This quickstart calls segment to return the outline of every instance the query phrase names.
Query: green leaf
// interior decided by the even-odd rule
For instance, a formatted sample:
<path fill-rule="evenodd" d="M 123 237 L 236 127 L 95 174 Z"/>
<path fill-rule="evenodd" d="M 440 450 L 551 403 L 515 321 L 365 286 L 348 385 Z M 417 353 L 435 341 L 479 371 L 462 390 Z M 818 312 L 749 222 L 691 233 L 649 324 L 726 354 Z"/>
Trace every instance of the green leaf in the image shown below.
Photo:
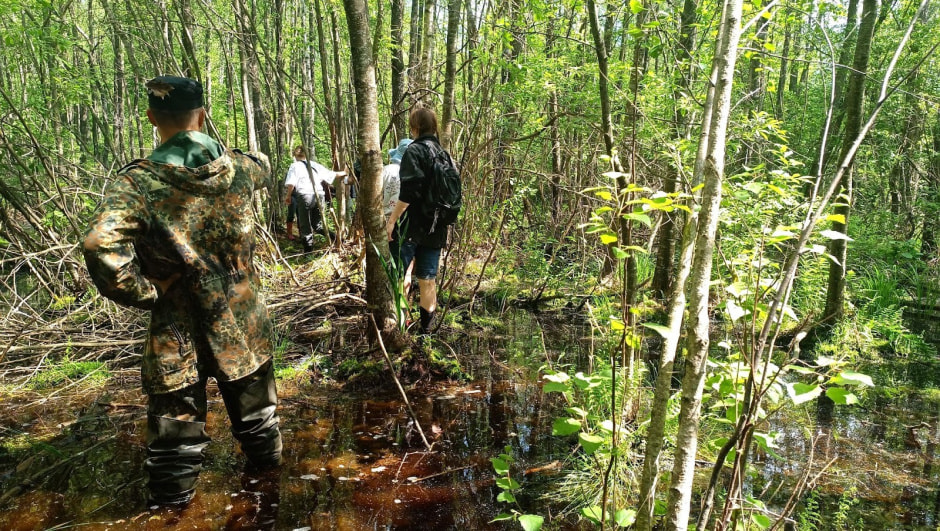
<path fill-rule="evenodd" d="M 778 446 L 775 441 L 776 441 L 777 435 L 775 434 L 770 434 L 754 431 L 753 436 L 754 440 L 757 442 L 758 446 L 764 450 L 767 450 L 771 448 L 778 448 Z"/>
<path fill-rule="evenodd" d="M 612 253 L 616 259 L 621 260 L 628 258 L 631 255 L 619 247 L 612 247 Z"/>
<path fill-rule="evenodd" d="M 727 300 L 725 306 L 726 311 L 733 323 L 742 317 L 748 314 L 749 312 L 736 303 L 734 300 Z"/>
<path fill-rule="evenodd" d="M 542 378 L 551 382 L 561 383 L 565 383 L 571 378 L 567 373 L 561 372 L 546 374 Z"/>
<path fill-rule="evenodd" d="M 825 219 L 828 221 L 839 223 L 844 225 L 846 220 L 845 221 L 845 216 L 842 214 L 834 214 L 827 216 Z"/>
<path fill-rule="evenodd" d="M 493 466 L 494 470 L 497 474 L 502 476 L 508 474 L 509 470 L 509 466 L 507 462 L 497 457 L 494 457 L 490 459 Z"/>
<path fill-rule="evenodd" d="M 822 393 L 822 388 L 814 384 L 813 385 L 800 383 L 788 383 L 787 388 L 788 394 L 795 405 L 798 405 L 814 399 Z"/>
<path fill-rule="evenodd" d="M 837 376 L 831 379 L 829 383 L 840 385 L 874 387 L 874 384 L 870 376 L 864 374 L 851 371 L 844 371 Z"/>
<path fill-rule="evenodd" d="M 558 392 L 565 393 L 570 390 L 569 385 L 555 382 L 546 382 L 543 386 L 543 391 L 547 393 L 552 392 Z"/>
<path fill-rule="evenodd" d="M 519 521 L 525 531 L 539 531 L 542 527 L 544 521 L 543 517 L 536 515 L 524 514 L 519 517 Z"/>
<path fill-rule="evenodd" d="M 564 418 L 562 419 L 557 419 L 553 422 L 552 435 L 557 436 L 568 436 L 581 430 L 581 423 L 578 419 L 568 418 Z"/>
<path fill-rule="evenodd" d="M 501 521 L 513 520 L 514 519 L 514 515 L 505 513 L 500 513 L 502 514 L 497 515 L 494 519 L 489 522 L 491 523 Z"/>
<path fill-rule="evenodd" d="M 636 511 L 631 509 L 621 509 L 616 512 L 614 516 L 614 520 L 616 524 L 620 527 L 628 527 L 634 524 L 636 517 Z"/>
<path fill-rule="evenodd" d="M 599 436 L 583 432 L 579 433 L 579 442 L 586 454 L 591 455 L 603 444 L 604 438 Z"/>
<path fill-rule="evenodd" d="M 498 478 L 496 481 L 496 485 L 501 489 L 510 491 L 518 489 L 522 486 L 517 482 L 510 478 Z"/>
<path fill-rule="evenodd" d="M 652 222 L 651 218 L 647 215 L 642 213 L 626 213 L 623 217 L 630 220 L 636 221 L 645 225 L 648 227 L 652 227 Z"/>
<path fill-rule="evenodd" d="M 595 195 L 601 199 L 605 200 L 606 201 L 611 201 L 613 198 L 612 194 L 608 191 L 602 190 L 598 190 L 600 191 L 595 191 Z"/>
<path fill-rule="evenodd" d="M 501 491 L 497 496 L 497 501 L 509 503 L 515 503 L 516 499 L 512 493 L 508 491 Z"/>
<path fill-rule="evenodd" d="M 768 529 L 772 524 L 771 519 L 764 514 L 752 513 L 751 516 L 752 521 L 761 529 Z"/>
<path fill-rule="evenodd" d="M 652 330 L 656 332 L 665 339 L 671 332 L 670 327 L 662 325 L 653 323 L 643 323 L 643 326 Z"/>
<path fill-rule="evenodd" d="M 617 242 L 618 240 L 617 236 L 609 233 L 605 233 L 600 235 L 601 244 L 606 245 L 611 244 Z"/>
<path fill-rule="evenodd" d="M 632 13 L 637 14 L 643 11 L 644 7 L 641 1 L 637 0 L 630 0 L 629 6 Z"/>
<path fill-rule="evenodd" d="M 842 405 L 850 405 L 857 404 L 859 401 L 857 397 L 850 391 L 846 389 L 838 387 L 831 387 L 826 390 L 826 396 L 830 398 L 835 404 Z"/>
<path fill-rule="evenodd" d="M 600 525 L 602 516 L 602 511 L 601 507 L 597 506 L 588 507 L 582 508 L 581 513 L 583 516 L 590 520 L 594 523 Z"/>
<path fill-rule="evenodd" d="M 836 231 L 830 230 L 824 230 L 819 233 L 824 237 L 831 240 L 838 240 L 855 241 L 845 234 Z"/>

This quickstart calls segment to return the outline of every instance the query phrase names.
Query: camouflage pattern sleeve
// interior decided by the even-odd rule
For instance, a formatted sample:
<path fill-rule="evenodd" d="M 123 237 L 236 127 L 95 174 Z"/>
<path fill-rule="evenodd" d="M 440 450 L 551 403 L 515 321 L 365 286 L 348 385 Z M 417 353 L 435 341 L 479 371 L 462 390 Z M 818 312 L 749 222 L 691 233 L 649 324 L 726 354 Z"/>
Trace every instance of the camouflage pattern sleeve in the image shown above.
<path fill-rule="evenodd" d="M 156 287 L 143 276 L 135 250 L 135 240 L 146 231 L 148 216 L 147 204 L 129 175 L 121 172 L 115 181 L 108 186 L 102 203 L 92 218 L 84 240 L 84 256 L 92 279 L 102 294 L 120 304 L 147 309 L 152 307 L 158 295 Z"/>
<path fill-rule="evenodd" d="M 251 166 L 250 174 L 256 190 L 263 188 L 273 190 L 273 183 L 271 180 L 271 168 L 269 158 L 264 154 L 260 152 L 248 152 L 243 154 L 252 160 L 257 166 Z"/>

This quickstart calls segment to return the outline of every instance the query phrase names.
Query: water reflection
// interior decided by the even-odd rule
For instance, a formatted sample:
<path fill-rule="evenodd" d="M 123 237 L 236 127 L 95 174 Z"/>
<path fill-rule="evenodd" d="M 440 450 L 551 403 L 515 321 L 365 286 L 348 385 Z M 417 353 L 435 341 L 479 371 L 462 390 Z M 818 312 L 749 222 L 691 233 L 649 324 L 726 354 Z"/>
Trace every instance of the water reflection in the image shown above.
<path fill-rule="evenodd" d="M 48 467 L 48 472 L 27 485 L 6 504 L 0 518 L 0 529 L 50 529 L 80 526 L 84 529 L 486 529 L 498 510 L 490 458 L 511 445 L 521 467 L 544 464 L 567 452 L 569 444 L 551 436 L 551 408 L 537 385 L 535 373 L 545 350 L 539 323 L 528 313 L 514 312 L 503 317 L 511 334 L 501 337 L 473 330 L 451 344 L 475 380 L 465 384 L 440 384 L 412 393 L 413 407 L 435 451 L 425 453 L 403 403 L 394 392 L 357 395 L 311 384 L 282 387 L 281 419 L 285 442 L 283 467 L 268 473 L 248 473 L 230 433 L 218 389 L 210 385 L 209 431 L 212 439 L 193 503 L 183 509 L 151 509 L 144 506 L 142 461 L 144 457 L 144 396 L 128 390 L 120 401 L 132 407 L 118 410 L 102 406 L 108 399 L 102 396 L 88 404 L 72 404 L 57 413 L 62 417 L 84 407 L 77 421 L 21 454 L 0 455 L 0 469 L 11 469 L 0 478 L 0 492 L 8 492 L 32 473 Z M 583 355 L 577 342 L 569 340 L 580 333 L 545 334 L 545 345 L 555 358 L 563 351 L 574 357 Z M 31 453 L 33 462 L 21 460 Z"/>

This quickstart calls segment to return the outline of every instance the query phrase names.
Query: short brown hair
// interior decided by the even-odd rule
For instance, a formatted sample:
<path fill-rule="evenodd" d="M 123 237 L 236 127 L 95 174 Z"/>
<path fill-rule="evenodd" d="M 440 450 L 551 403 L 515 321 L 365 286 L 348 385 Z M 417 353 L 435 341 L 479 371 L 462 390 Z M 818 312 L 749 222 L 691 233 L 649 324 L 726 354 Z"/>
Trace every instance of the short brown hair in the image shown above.
<path fill-rule="evenodd" d="M 298 157 L 306 159 L 307 157 L 306 150 L 304 146 L 302 145 L 298 145 L 293 149 L 292 154 L 294 157 Z"/>
<path fill-rule="evenodd" d="M 419 136 L 430 134 L 438 135 L 438 125 L 436 115 L 432 109 L 425 107 L 418 107 L 410 114 L 409 123 L 410 128 L 417 131 Z"/>
<path fill-rule="evenodd" d="M 175 110 L 156 109 L 151 107 L 150 109 L 155 122 L 163 127 L 172 127 L 182 129 L 192 127 L 195 123 L 199 113 L 203 110 L 203 106 L 195 109 L 181 111 Z"/>

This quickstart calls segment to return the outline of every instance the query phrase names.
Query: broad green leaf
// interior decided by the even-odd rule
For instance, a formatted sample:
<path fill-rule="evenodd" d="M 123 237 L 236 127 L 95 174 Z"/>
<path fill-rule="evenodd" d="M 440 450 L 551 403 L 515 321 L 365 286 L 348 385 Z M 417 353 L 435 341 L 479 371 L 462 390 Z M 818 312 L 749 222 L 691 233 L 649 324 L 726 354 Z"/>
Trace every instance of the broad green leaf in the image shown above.
<path fill-rule="evenodd" d="M 837 360 L 826 356 L 819 356 L 815 362 L 818 367 L 827 367 L 837 363 Z"/>
<path fill-rule="evenodd" d="M 643 323 L 643 326 L 652 330 L 656 332 L 664 338 L 668 337 L 671 332 L 670 327 L 662 325 L 653 323 Z"/>
<path fill-rule="evenodd" d="M 824 218 L 828 221 L 837 222 L 835 223 L 845 224 L 845 216 L 841 214 L 832 214 Z"/>
<path fill-rule="evenodd" d="M 798 405 L 807 402 L 816 398 L 822 393 L 822 388 L 815 384 L 789 383 L 787 387 L 788 394 L 795 405 Z"/>
<path fill-rule="evenodd" d="M 499 478 L 496 480 L 496 484 L 500 489 L 507 490 L 515 490 L 520 488 L 522 486 L 517 482 L 510 478 Z"/>
<path fill-rule="evenodd" d="M 588 455 L 592 455 L 604 442 L 604 438 L 599 436 L 583 432 L 579 433 L 579 443 Z"/>
<path fill-rule="evenodd" d="M 769 434 L 755 431 L 753 434 L 754 439 L 762 449 L 766 450 L 772 448 L 778 448 L 778 445 L 776 444 L 777 434 Z"/>
<path fill-rule="evenodd" d="M 831 387 L 826 390 L 826 396 L 830 398 L 835 404 L 842 405 L 850 405 L 857 404 L 859 401 L 857 397 L 849 390 L 839 387 Z"/>
<path fill-rule="evenodd" d="M 870 376 L 860 373 L 849 371 L 844 371 L 837 376 L 831 379 L 830 383 L 841 385 L 875 387 Z"/>
<path fill-rule="evenodd" d="M 617 236 L 609 233 L 605 233 L 600 235 L 600 240 L 603 245 L 608 245 L 617 242 L 618 240 Z"/>
<path fill-rule="evenodd" d="M 546 382 L 543 386 L 543 391 L 547 393 L 552 392 L 558 392 L 565 393 L 570 390 L 569 386 L 566 384 L 555 382 Z"/>
<path fill-rule="evenodd" d="M 612 247 L 611 249 L 613 254 L 615 258 L 619 260 L 623 260 L 629 257 L 629 253 L 618 247 Z"/>
<path fill-rule="evenodd" d="M 515 503 L 516 499 L 512 493 L 508 491 L 501 491 L 497 496 L 497 501 L 509 503 Z"/>
<path fill-rule="evenodd" d="M 552 382 L 563 383 L 567 382 L 570 378 L 568 374 L 563 372 L 553 373 L 544 375 L 543 378 L 544 379 Z"/>
<path fill-rule="evenodd" d="M 505 521 L 512 520 L 514 519 L 514 515 L 505 513 L 500 513 L 502 514 L 497 515 L 494 519 L 489 522 L 492 523 L 500 521 Z"/>
<path fill-rule="evenodd" d="M 509 466 L 507 462 L 497 457 L 494 457 L 490 459 L 493 466 L 495 472 L 499 475 L 504 475 L 508 474 L 509 470 Z"/>
<path fill-rule="evenodd" d="M 750 313 L 745 309 L 743 308 L 734 301 L 730 299 L 726 301 L 725 308 L 727 313 L 733 322 L 735 322 L 742 317 Z"/>
<path fill-rule="evenodd" d="M 525 531 L 539 531 L 542 527 L 544 521 L 543 517 L 536 515 L 524 514 L 519 517 L 519 521 Z"/>
<path fill-rule="evenodd" d="M 629 4 L 631 12 L 634 14 L 638 14 L 644 10 L 643 3 L 638 0 L 630 0 Z"/>
<path fill-rule="evenodd" d="M 824 237 L 831 240 L 838 240 L 855 241 L 845 234 L 836 231 L 830 230 L 824 230 L 819 233 Z"/>
<path fill-rule="evenodd" d="M 581 423 L 578 419 L 568 418 L 563 418 L 561 419 L 557 419 L 553 422 L 552 435 L 557 436 L 568 436 L 581 430 Z"/>
<path fill-rule="evenodd" d="M 640 213 L 626 213 L 623 217 L 630 220 L 636 221 L 645 225 L 648 227 L 652 227 L 652 220 L 648 215 Z"/>
<path fill-rule="evenodd" d="M 751 516 L 752 521 L 761 529 L 768 529 L 772 524 L 771 519 L 764 514 L 752 513 Z"/>
<path fill-rule="evenodd" d="M 594 523 L 600 525 L 602 516 L 602 511 L 601 507 L 597 506 L 588 507 L 582 508 L 581 512 L 582 516 L 583 516 L 590 520 Z"/>
<path fill-rule="evenodd" d="M 614 520 L 616 524 L 620 527 L 628 527 L 634 524 L 636 517 L 636 511 L 631 509 L 621 509 L 616 512 L 614 516 Z"/>
<path fill-rule="evenodd" d="M 611 201 L 613 198 L 612 194 L 608 191 L 604 190 L 598 190 L 600 191 L 595 191 L 595 195 L 601 199 L 605 200 L 606 201 Z"/>
<path fill-rule="evenodd" d="M 625 329 L 625 325 L 623 321 L 619 319 L 611 318 L 611 330 L 614 331 L 622 331 Z"/>
<path fill-rule="evenodd" d="M 579 407 L 571 407 L 566 409 L 570 414 L 579 417 L 583 418 L 587 417 L 588 413 L 583 409 Z"/>
<path fill-rule="evenodd" d="M 808 375 L 815 374 L 815 371 L 813 369 L 806 367 L 794 365 L 786 365 L 785 369 L 804 375 Z"/>

